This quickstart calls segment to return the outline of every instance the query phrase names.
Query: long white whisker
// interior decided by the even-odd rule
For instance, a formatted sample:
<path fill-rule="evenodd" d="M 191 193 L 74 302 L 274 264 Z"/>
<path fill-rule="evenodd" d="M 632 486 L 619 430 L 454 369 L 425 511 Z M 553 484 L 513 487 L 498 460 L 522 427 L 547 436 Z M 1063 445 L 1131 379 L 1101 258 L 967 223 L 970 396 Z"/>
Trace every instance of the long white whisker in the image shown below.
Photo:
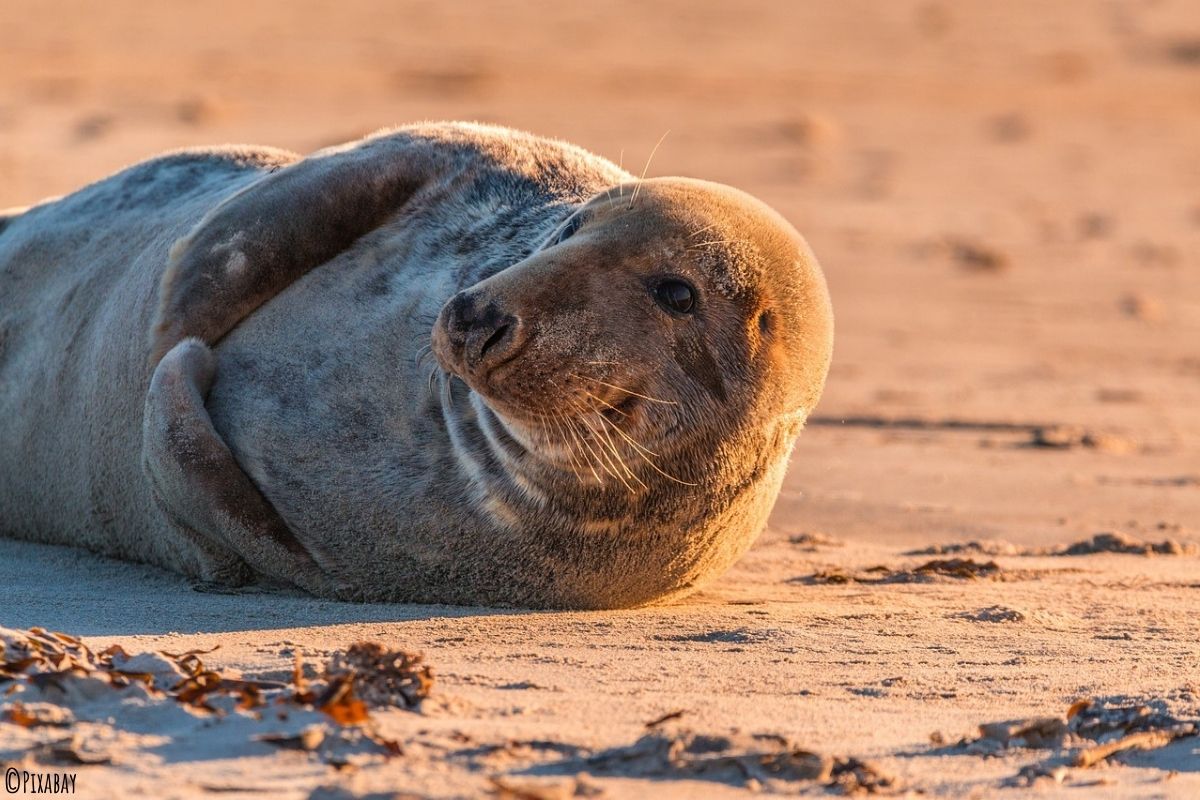
<path fill-rule="evenodd" d="M 584 420 L 587 416 L 593 414 L 600 418 L 601 422 L 599 429 L 601 435 L 603 435 L 603 439 L 597 438 L 598 443 L 607 448 L 608 452 L 616 458 L 617 462 L 626 474 L 632 477 L 632 473 L 622 459 L 612 440 L 603 424 L 604 420 L 603 416 L 593 411 L 585 412 Z"/>
<path fill-rule="evenodd" d="M 652 150 L 631 195 L 631 200 L 628 208 L 632 209 L 641 186 L 644 180 L 654 156 L 665 139 L 670 132 L 669 128 L 660 138 Z"/>
<path fill-rule="evenodd" d="M 628 416 L 626 412 L 622 411 L 601 398 L 585 390 L 584 390 L 588 397 L 603 405 L 618 414 L 623 418 Z"/>
<path fill-rule="evenodd" d="M 594 477 L 600 485 L 604 485 L 604 480 L 596 470 L 593 461 L 595 454 L 588 445 L 586 441 L 580 434 L 577 428 L 576 421 L 571 418 L 564 418 L 576 442 L 580 444 L 580 453 L 582 458 Z"/>
<path fill-rule="evenodd" d="M 554 415 L 551 419 L 559 435 L 561 441 L 567 452 L 568 457 L 571 463 L 572 472 L 580 483 L 584 481 L 579 469 L 579 462 L 577 459 L 573 443 L 568 439 L 559 415 Z"/>
<path fill-rule="evenodd" d="M 602 414 L 596 413 L 601 422 L 601 430 L 603 431 L 609 447 L 611 451 L 627 474 L 631 478 L 644 488 L 649 488 L 629 467 L 625 462 L 618 449 L 604 426 L 616 427 L 612 421 L 606 419 Z"/>
<path fill-rule="evenodd" d="M 632 488 L 618 470 L 614 461 L 610 458 L 603 445 L 602 441 L 591 426 L 587 421 L 585 416 L 579 416 L 578 421 L 586 427 L 595 443 L 598 453 L 598 462 L 602 468 L 619 481 L 632 493 Z M 576 409 L 581 412 L 583 409 Z"/>
<path fill-rule="evenodd" d="M 647 400 L 647 401 L 665 405 L 678 405 L 678 402 L 655 398 L 594 378 L 588 378 L 573 374 L 572 376 L 580 380 L 590 380 L 613 389 Z"/>
<path fill-rule="evenodd" d="M 715 240 L 689 244 L 688 249 L 692 249 L 710 245 L 729 244 L 739 243 L 744 244 L 748 242 L 748 240 L 742 239 L 728 239 L 724 240 Z"/>
<path fill-rule="evenodd" d="M 720 223 L 715 222 L 709 225 L 692 232 L 689 234 L 689 238 L 693 237 L 712 229 L 718 226 Z"/>
<path fill-rule="evenodd" d="M 653 469 L 661 475 L 681 485 L 694 486 L 700 485 L 696 483 L 685 481 L 661 469 L 651 458 L 646 455 L 649 451 L 637 442 L 618 426 L 614 423 L 609 422 L 613 428 L 633 446 L 635 454 L 641 458 Z"/>

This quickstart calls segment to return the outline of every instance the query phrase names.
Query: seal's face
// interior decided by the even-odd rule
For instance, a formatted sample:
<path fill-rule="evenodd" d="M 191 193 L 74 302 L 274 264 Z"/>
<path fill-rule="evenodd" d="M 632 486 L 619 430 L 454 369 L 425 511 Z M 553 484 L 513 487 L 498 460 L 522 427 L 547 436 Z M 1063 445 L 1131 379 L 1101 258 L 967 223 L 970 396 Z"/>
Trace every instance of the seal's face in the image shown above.
<path fill-rule="evenodd" d="M 830 358 L 832 320 L 823 279 L 806 245 L 790 225 L 759 201 L 726 186 L 687 179 L 659 179 L 617 187 L 592 199 L 561 224 L 544 245 L 525 260 L 454 296 L 442 309 L 433 332 L 433 349 L 442 367 L 467 382 L 533 452 L 594 480 L 615 479 L 632 489 L 645 479 L 629 459 L 656 474 L 688 483 L 686 476 L 659 471 L 654 455 L 705 433 L 709 449 L 749 421 L 802 420 L 818 398 Z"/>

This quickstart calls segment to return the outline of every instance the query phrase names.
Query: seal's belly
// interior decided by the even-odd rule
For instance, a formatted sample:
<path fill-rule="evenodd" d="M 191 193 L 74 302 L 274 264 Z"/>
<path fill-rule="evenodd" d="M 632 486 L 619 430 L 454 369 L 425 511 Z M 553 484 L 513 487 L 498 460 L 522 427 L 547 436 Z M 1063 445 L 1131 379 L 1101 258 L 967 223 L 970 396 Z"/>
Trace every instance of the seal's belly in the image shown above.
<path fill-rule="evenodd" d="M 487 527 L 486 518 L 464 499 L 468 491 L 449 443 L 432 373 L 437 365 L 429 353 L 430 331 L 443 304 L 454 292 L 517 259 L 544 225 L 516 217 L 512 235 L 470 235 L 441 218 L 453 208 L 404 219 L 364 239 L 332 261 L 317 268 L 249 316 L 219 344 L 217 378 L 206 403 L 214 425 L 244 470 L 322 565 L 356 583 L 373 580 L 363 573 L 363 547 L 390 561 L 390 573 L 407 561 L 415 572 L 446 562 L 455 529 Z"/>

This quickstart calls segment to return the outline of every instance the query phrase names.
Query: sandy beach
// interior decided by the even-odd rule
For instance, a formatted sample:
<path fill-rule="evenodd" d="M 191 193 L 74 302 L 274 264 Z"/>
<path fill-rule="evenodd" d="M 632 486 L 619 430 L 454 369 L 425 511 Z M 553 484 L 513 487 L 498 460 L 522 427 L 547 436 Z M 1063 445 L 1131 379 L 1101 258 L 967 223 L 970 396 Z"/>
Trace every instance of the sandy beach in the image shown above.
<path fill-rule="evenodd" d="M 225 680 L 263 684 L 264 705 L 244 704 L 233 690 L 212 693 L 211 710 L 180 700 L 180 658 L 149 659 L 161 677 L 112 680 L 126 656 L 108 655 L 65 682 L 0 681 L 0 766 L 28 772 L 74 772 L 81 797 L 741 797 L 756 793 L 931 795 L 941 797 L 1200 797 L 1200 150 L 1200 11 L 1189 2 L 636 4 L 208 3 L 192 6 L 9 1 L 0 6 L 0 209 L 68 192 L 164 149 L 242 141 L 307 151 L 422 118 L 496 122 L 575 142 L 639 172 L 666 131 L 647 174 L 696 176 L 738 185 L 779 209 L 807 237 L 828 278 L 838 325 L 834 361 L 824 398 L 800 439 L 766 533 L 732 571 L 694 596 L 663 607 L 583 613 L 336 603 L 269 588 L 230 590 L 72 550 L 0 539 L 0 635 L 10 662 L 35 627 L 79 637 L 93 655 L 119 644 L 126 654 L 218 649 L 193 656 Z M 297 659 L 305 682 L 333 685 L 325 664 L 361 640 L 424 656 L 434 683 L 416 705 L 368 703 L 368 720 L 344 724 L 295 686 Z"/>

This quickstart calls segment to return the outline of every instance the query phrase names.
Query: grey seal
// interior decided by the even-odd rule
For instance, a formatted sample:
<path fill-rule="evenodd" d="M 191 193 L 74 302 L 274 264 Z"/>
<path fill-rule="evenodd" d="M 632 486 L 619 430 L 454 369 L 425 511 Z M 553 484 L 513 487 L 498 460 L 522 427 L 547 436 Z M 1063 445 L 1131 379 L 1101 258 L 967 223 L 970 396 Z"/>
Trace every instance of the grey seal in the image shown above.
<path fill-rule="evenodd" d="M 678 597 L 725 570 L 760 534 L 777 493 L 795 440 L 821 393 L 832 353 L 832 312 L 824 278 L 809 248 L 790 224 L 758 200 L 727 186 L 686 178 L 639 179 L 579 147 L 498 127 L 445 122 L 398 128 L 302 158 L 279 149 L 235 147 L 177 152 L 137 165 L 67 196 L 0 218 L 0 533 L 160 565 L 204 580 L 236 584 L 265 578 L 340 599 L 556 608 L 618 608 Z"/>

